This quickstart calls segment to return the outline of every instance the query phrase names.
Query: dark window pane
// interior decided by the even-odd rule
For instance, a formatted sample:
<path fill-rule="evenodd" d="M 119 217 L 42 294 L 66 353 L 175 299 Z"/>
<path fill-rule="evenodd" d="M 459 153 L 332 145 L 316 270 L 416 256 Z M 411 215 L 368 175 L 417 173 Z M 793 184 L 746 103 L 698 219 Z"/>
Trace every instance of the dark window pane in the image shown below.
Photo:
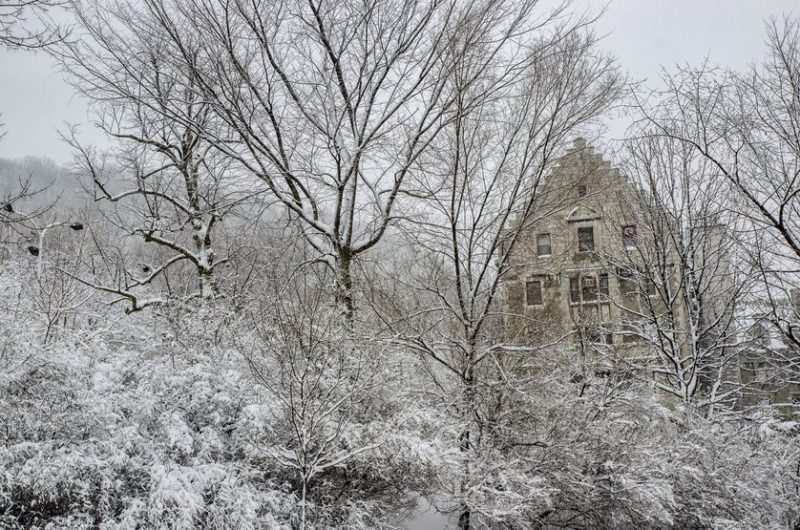
<path fill-rule="evenodd" d="M 575 303 L 580 302 L 580 291 L 579 280 L 577 276 L 575 276 L 570 278 L 570 296 L 571 302 Z"/>
<path fill-rule="evenodd" d="M 638 288 L 635 280 L 634 280 L 632 272 L 630 270 L 622 269 L 618 269 L 618 276 L 619 286 L 621 294 L 626 295 L 634 294 L 638 292 Z"/>
<path fill-rule="evenodd" d="M 613 339 L 611 337 L 611 333 L 609 333 L 599 326 L 586 326 L 583 330 L 584 339 L 587 343 L 594 344 L 612 344 Z"/>
<path fill-rule="evenodd" d="M 579 252 L 586 252 L 594 250 L 594 244 L 593 227 L 578 227 L 578 248 Z"/>
<path fill-rule="evenodd" d="M 551 241 L 549 232 L 544 234 L 537 234 L 537 255 L 540 256 L 551 255 Z"/>
<path fill-rule="evenodd" d="M 533 281 L 528 281 L 526 284 L 526 295 L 527 305 L 542 305 L 542 283 L 538 280 Z"/>
<path fill-rule="evenodd" d="M 623 244 L 624 248 L 629 249 L 634 249 L 636 246 L 637 229 L 636 225 L 626 225 L 622 227 L 622 234 Z"/>
<path fill-rule="evenodd" d="M 604 272 L 599 274 L 599 287 L 600 293 L 606 297 L 609 297 L 609 292 L 608 273 Z"/>
<path fill-rule="evenodd" d="M 639 340 L 639 336 L 631 332 L 629 332 L 623 335 L 623 342 L 626 343 L 632 343 L 640 341 Z"/>
<path fill-rule="evenodd" d="M 634 281 L 627 279 L 620 279 L 620 293 L 627 295 L 635 294 L 637 291 L 637 287 Z"/>
<path fill-rule="evenodd" d="M 598 292 L 597 287 L 597 279 L 593 276 L 583 276 L 582 279 L 582 297 L 583 301 L 593 301 L 597 300 L 597 296 Z"/>
<path fill-rule="evenodd" d="M 623 331 L 622 340 L 625 343 L 629 343 L 638 342 L 640 339 L 639 335 L 636 330 L 632 325 L 628 324 L 623 327 Z"/>
<path fill-rule="evenodd" d="M 579 198 L 585 197 L 588 193 L 588 186 L 586 185 L 578 185 L 577 188 L 577 193 Z"/>

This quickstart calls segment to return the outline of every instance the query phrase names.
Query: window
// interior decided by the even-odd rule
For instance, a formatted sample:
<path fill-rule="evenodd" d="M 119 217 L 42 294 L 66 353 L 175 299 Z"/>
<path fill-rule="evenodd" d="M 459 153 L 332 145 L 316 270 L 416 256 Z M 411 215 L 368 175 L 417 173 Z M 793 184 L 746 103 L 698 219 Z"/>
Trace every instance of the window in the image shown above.
<path fill-rule="evenodd" d="M 581 274 L 570 277 L 570 299 L 571 303 L 591 302 L 599 301 L 598 293 L 608 297 L 608 273 L 603 272 L 598 275 L 592 274 Z"/>
<path fill-rule="evenodd" d="M 604 331 L 604 328 L 596 325 L 592 326 L 586 326 L 583 330 L 583 336 L 586 343 L 593 344 L 613 344 L 613 338 L 611 333 Z"/>
<path fill-rule="evenodd" d="M 587 343 L 594 344 L 602 344 L 603 336 L 599 329 L 594 327 L 590 327 L 585 330 L 585 339 Z"/>
<path fill-rule="evenodd" d="M 594 250 L 594 240 L 593 227 L 590 226 L 586 227 L 578 227 L 578 252 L 589 252 Z"/>
<path fill-rule="evenodd" d="M 537 256 L 546 256 L 551 254 L 551 239 L 549 233 L 537 234 Z"/>
<path fill-rule="evenodd" d="M 597 279 L 593 276 L 583 276 L 581 279 L 581 294 L 583 302 L 590 301 L 596 301 L 598 293 L 597 286 Z"/>
<path fill-rule="evenodd" d="M 603 272 L 599 274 L 599 290 L 601 295 L 608 297 L 609 295 L 609 291 L 608 272 Z"/>
<path fill-rule="evenodd" d="M 769 370 L 766 364 L 758 363 L 753 367 L 754 377 L 754 382 L 766 383 L 769 379 Z"/>
<path fill-rule="evenodd" d="M 539 280 L 530 280 L 526 282 L 526 302 L 528 306 L 543 305 L 542 288 L 542 282 Z"/>
<path fill-rule="evenodd" d="M 570 298 L 571 302 L 575 303 L 579 303 L 581 301 L 580 292 L 580 288 L 579 279 L 576 275 L 570 278 Z"/>
<path fill-rule="evenodd" d="M 634 280 L 632 271 L 625 269 L 620 269 L 617 273 L 618 277 L 620 293 L 624 295 L 630 295 L 638 293 L 638 287 L 635 280 Z"/>
<path fill-rule="evenodd" d="M 578 185 L 577 188 L 577 194 L 579 198 L 587 197 L 588 193 L 588 186 L 586 185 Z"/>
<path fill-rule="evenodd" d="M 649 296 L 654 296 L 656 293 L 656 289 L 655 282 L 650 278 L 646 278 L 643 280 L 645 285 L 644 289 L 646 294 Z"/>
<path fill-rule="evenodd" d="M 625 249 L 632 250 L 636 248 L 637 226 L 633 224 L 631 225 L 626 225 L 622 227 L 622 235 L 623 245 Z"/>
<path fill-rule="evenodd" d="M 640 292 L 640 283 L 642 288 L 642 292 L 648 296 L 652 296 L 656 294 L 656 286 L 652 279 L 646 276 L 640 270 L 635 273 L 631 270 L 625 269 L 618 269 L 617 273 L 620 291 L 624 295 L 632 295 Z"/>

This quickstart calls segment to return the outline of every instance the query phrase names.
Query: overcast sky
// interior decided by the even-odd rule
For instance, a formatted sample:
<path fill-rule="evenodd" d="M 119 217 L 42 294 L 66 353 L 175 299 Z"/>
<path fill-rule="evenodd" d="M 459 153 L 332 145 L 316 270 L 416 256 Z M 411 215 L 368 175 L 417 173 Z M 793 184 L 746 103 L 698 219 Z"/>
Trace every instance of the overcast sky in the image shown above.
<path fill-rule="evenodd" d="M 714 63 L 740 68 L 763 56 L 765 52 L 763 18 L 793 11 L 800 16 L 799 0 L 611 0 L 607 12 L 598 24 L 599 31 L 607 35 L 603 43 L 606 49 L 615 55 L 633 79 L 656 81 L 661 67 L 682 63 L 698 63 L 708 55 Z M 59 162 L 70 160 L 70 149 L 59 141 L 57 131 L 66 122 L 82 124 L 85 139 L 95 141 L 101 137 L 91 133 L 86 104 L 63 82 L 47 56 L 40 54 L 0 51 L 0 122 L 5 123 L 7 134 L 0 142 L 0 157 L 47 156 Z M 596 12 L 607 2 L 599 0 L 578 0 Z"/>

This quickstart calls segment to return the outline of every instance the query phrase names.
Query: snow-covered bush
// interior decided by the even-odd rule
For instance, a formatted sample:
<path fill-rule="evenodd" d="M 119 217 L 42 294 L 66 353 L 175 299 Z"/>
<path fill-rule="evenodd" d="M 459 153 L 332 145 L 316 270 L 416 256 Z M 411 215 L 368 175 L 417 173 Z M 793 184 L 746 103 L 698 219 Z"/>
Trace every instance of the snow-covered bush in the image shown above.
<path fill-rule="evenodd" d="M 800 452 L 797 423 L 775 420 L 750 422 L 735 414 L 708 420 L 698 413 L 666 402 L 645 381 L 612 375 L 571 382 L 569 362 L 560 366 L 550 366 L 528 380 L 526 390 L 511 400 L 506 395 L 505 414 L 486 449 L 476 460 L 475 475 L 483 478 L 470 493 L 482 521 L 492 527 L 517 528 L 561 527 L 578 528 L 782 528 L 791 521 L 798 498 L 799 477 L 796 468 Z"/>
<path fill-rule="evenodd" d="M 234 336 L 242 342 L 257 339 L 222 306 L 201 308 L 179 321 L 172 316 L 147 313 L 126 316 L 110 329 L 70 328 L 42 346 L 37 337 L 41 330 L 13 308 L 26 289 L 22 277 L 4 273 L 0 304 L 8 317 L 0 321 L 0 522 L 2 528 L 291 528 L 299 524 L 301 490 L 294 474 L 276 462 L 274 455 L 292 448 L 275 396 L 255 378 L 246 359 L 226 346 Z M 416 501 L 414 487 L 424 487 L 434 468 L 439 450 L 419 437 L 431 429 L 431 418 L 385 396 L 397 398 L 403 382 L 386 380 L 386 388 L 364 387 L 371 394 L 348 420 L 332 450 L 342 451 L 351 446 L 369 445 L 368 450 L 319 474 L 308 507 L 313 528 L 374 528 L 396 524 L 396 508 Z"/>

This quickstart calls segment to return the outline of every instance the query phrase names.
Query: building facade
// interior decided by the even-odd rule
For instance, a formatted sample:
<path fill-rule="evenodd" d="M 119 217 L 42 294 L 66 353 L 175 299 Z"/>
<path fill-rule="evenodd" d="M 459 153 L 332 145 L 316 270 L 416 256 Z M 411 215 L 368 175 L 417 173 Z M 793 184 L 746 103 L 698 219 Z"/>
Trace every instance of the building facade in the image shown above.
<path fill-rule="evenodd" d="M 735 331 L 733 304 L 736 284 L 728 274 L 726 230 L 716 221 L 675 215 L 663 201 L 663 192 L 645 191 L 622 174 L 582 139 L 577 139 L 543 183 L 528 217 L 516 220 L 514 229 L 519 231 L 504 274 L 507 340 L 522 345 L 559 342 L 579 350 L 586 368 L 597 374 L 625 370 L 653 379 L 655 386 L 679 401 L 733 402 L 738 353 L 730 340 Z"/>
<path fill-rule="evenodd" d="M 608 345 L 631 356 L 642 353 L 640 329 L 634 329 L 635 317 L 650 300 L 655 288 L 639 257 L 643 236 L 637 223 L 637 191 L 623 175 L 582 139 L 578 139 L 556 168 L 543 183 L 531 217 L 515 221 L 522 224 L 515 248 L 509 253 L 509 265 L 504 281 L 506 308 L 506 332 L 512 342 L 525 343 L 536 339 L 550 341 L 568 337 L 586 349 L 602 353 Z"/>
<path fill-rule="evenodd" d="M 800 405 L 800 385 L 776 385 L 763 360 L 764 340 L 741 339 L 742 327 L 737 318 L 736 298 L 741 296 L 740 283 L 730 265 L 732 247 L 725 225 L 716 221 L 677 226 L 674 215 L 669 215 L 644 191 L 638 188 L 582 139 L 577 139 L 540 187 L 529 216 L 515 220 L 513 228 L 519 232 L 503 273 L 504 325 L 508 342 L 523 347 L 565 344 L 580 351 L 585 367 L 599 374 L 623 367 L 651 378 L 671 399 L 703 401 L 743 407 L 769 403 L 781 407 L 780 412 L 791 412 L 795 400 Z M 694 240 L 677 242 L 689 232 Z"/>

